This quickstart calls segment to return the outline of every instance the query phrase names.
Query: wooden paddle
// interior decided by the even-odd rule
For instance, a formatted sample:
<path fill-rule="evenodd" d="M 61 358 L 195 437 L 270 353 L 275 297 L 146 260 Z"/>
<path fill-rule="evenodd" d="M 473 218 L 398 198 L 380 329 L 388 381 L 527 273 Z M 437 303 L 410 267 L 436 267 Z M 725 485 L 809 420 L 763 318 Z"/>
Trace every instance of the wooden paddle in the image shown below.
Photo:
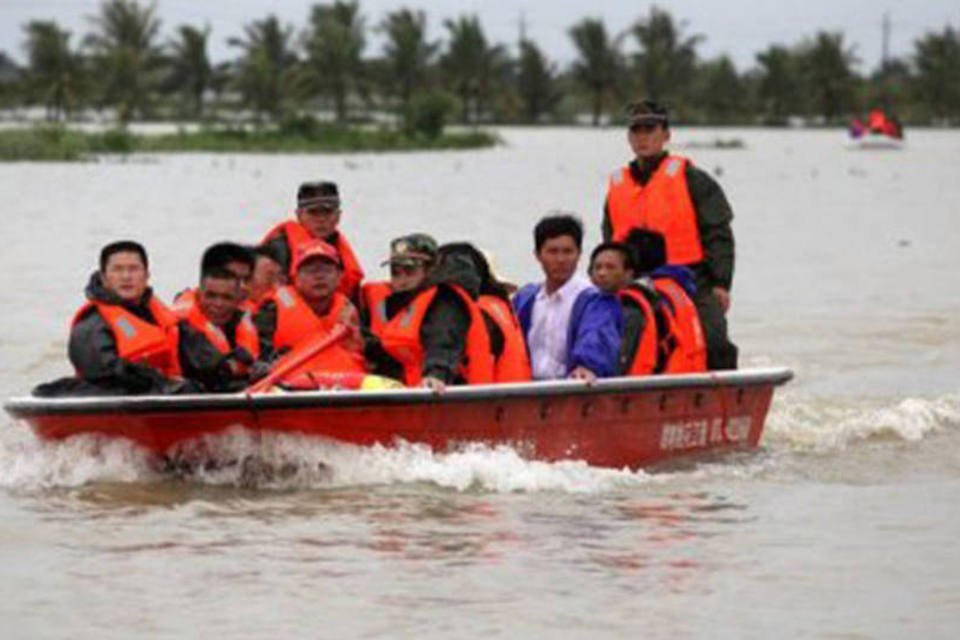
<path fill-rule="evenodd" d="M 349 335 L 349 330 L 346 325 L 339 323 L 333 327 L 329 333 L 315 336 L 299 346 L 293 351 L 282 358 L 276 364 L 268 375 L 246 389 L 246 393 L 262 393 L 267 391 L 277 382 L 289 374 L 294 370 L 325 349 L 330 347 Z"/>

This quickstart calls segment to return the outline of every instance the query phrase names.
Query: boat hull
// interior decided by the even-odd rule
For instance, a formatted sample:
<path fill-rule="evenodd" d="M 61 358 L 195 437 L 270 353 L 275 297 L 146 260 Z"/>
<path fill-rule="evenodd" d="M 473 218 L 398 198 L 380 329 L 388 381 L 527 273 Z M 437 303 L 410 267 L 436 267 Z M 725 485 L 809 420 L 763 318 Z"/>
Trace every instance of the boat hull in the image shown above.
<path fill-rule="evenodd" d="M 257 432 L 295 433 L 359 445 L 390 445 L 400 441 L 426 444 L 438 451 L 454 450 L 468 443 L 511 446 L 526 458 L 549 461 L 580 460 L 598 466 L 634 468 L 658 463 L 681 454 L 757 447 L 775 386 L 788 380 L 792 374 L 783 368 L 725 373 L 605 379 L 591 385 L 576 381 L 458 387 L 441 394 L 419 389 L 364 392 L 314 392 L 281 394 L 69 399 L 47 400 L 28 398 L 10 400 L 4 408 L 17 418 L 27 421 L 41 439 L 58 440 L 85 433 L 130 439 L 160 455 L 169 454 L 188 441 L 238 427 Z"/>

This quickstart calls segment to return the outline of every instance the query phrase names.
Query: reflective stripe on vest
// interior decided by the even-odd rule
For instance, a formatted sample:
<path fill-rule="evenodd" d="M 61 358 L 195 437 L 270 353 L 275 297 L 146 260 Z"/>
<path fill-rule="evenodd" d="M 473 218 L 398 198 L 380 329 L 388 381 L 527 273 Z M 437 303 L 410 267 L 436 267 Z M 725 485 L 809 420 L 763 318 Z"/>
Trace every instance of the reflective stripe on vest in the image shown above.
<path fill-rule="evenodd" d="M 228 336 L 220 328 L 207 318 L 200 307 L 196 290 L 190 290 L 177 296 L 174 305 L 174 310 L 177 316 L 203 335 L 221 354 L 228 354 L 232 349 Z M 236 327 L 235 342 L 236 346 L 245 349 L 254 359 L 258 358 L 260 353 L 258 336 L 249 312 L 245 312 Z"/>
<path fill-rule="evenodd" d="M 334 245 L 340 254 L 343 270 L 337 291 L 352 299 L 356 299 L 358 288 L 364 277 L 364 272 L 351 246 L 342 232 L 338 232 L 336 241 Z M 290 260 L 288 267 L 289 275 L 291 281 L 295 278 L 294 266 L 294 258 L 297 248 L 301 245 L 315 239 L 311 232 L 296 220 L 288 220 L 274 226 L 265 236 L 262 244 L 280 235 L 284 235 L 286 239 Z"/>
<path fill-rule="evenodd" d="M 389 282 L 377 281 L 363 284 L 360 289 L 360 302 L 369 321 L 371 333 L 379 337 L 387 321 L 386 312 L 386 300 L 392 292 Z"/>
<path fill-rule="evenodd" d="M 624 375 L 633 376 L 649 375 L 655 372 L 657 363 L 657 355 L 658 335 L 656 319 L 652 305 L 643 292 L 633 286 L 620 290 L 621 304 L 633 303 L 640 309 L 644 319 L 643 331 L 639 337 L 637 347 Z"/>
<path fill-rule="evenodd" d="M 275 290 L 268 299 L 275 302 L 277 310 L 277 323 L 272 345 L 276 350 L 289 349 L 294 352 L 300 345 L 319 334 L 324 335 L 330 332 L 336 325 L 341 324 L 341 319 L 350 302 L 343 294 L 334 292 L 330 309 L 325 315 L 319 316 L 312 310 L 295 289 L 289 286 L 282 286 Z M 304 372 L 318 371 L 348 373 L 364 373 L 365 369 L 362 354 L 354 352 L 344 347 L 341 342 L 333 345 L 317 353 L 287 375 L 294 376 Z"/>
<path fill-rule="evenodd" d="M 695 209 L 690 196 L 686 177 L 687 159 L 673 155 L 665 157 L 646 185 L 641 185 L 634 179 L 629 166 L 623 168 L 611 177 L 608 190 L 607 205 L 613 240 L 622 242 L 635 227 L 662 233 L 666 241 L 667 263 L 677 265 L 697 264 L 703 260 L 703 252 Z"/>
<path fill-rule="evenodd" d="M 426 314 L 438 291 L 436 285 L 417 294 L 409 304 L 386 323 L 380 336 L 382 346 L 386 352 L 403 366 L 405 378 L 404 382 L 409 386 L 418 386 L 422 381 L 424 358 L 424 350 L 420 340 L 420 332 Z M 470 315 L 470 324 L 465 341 L 464 358 L 460 372 L 468 384 L 483 384 L 493 382 L 494 366 L 487 332 L 479 306 L 460 286 L 445 284 L 463 300 Z"/>
<path fill-rule="evenodd" d="M 675 348 L 668 356 L 663 373 L 686 373 L 706 371 L 706 345 L 698 312 L 695 305 L 682 286 L 669 278 L 658 278 L 653 281 L 654 287 L 665 299 L 665 307 L 670 317 L 671 330 L 675 339 Z"/>
<path fill-rule="evenodd" d="M 502 333 L 504 341 L 503 352 L 495 362 L 494 375 L 494 382 L 523 382 L 531 380 L 531 370 L 526 346 L 521 327 L 510 305 L 500 297 L 489 295 L 481 295 L 477 302 L 481 310 L 490 317 Z"/>
<path fill-rule="evenodd" d="M 142 319 L 120 305 L 104 303 L 97 301 L 87 302 L 74 316 L 71 326 L 75 326 L 91 309 L 95 308 L 110 330 L 116 343 L 118 356 L 123 360 L 152 367 L 167 377 L 180 376 L 181 372 L 178 355 L 179 335 L 176 316 L 153 295 L 148 302 L 148 308 L 156 322 L 152 323 Z"/>

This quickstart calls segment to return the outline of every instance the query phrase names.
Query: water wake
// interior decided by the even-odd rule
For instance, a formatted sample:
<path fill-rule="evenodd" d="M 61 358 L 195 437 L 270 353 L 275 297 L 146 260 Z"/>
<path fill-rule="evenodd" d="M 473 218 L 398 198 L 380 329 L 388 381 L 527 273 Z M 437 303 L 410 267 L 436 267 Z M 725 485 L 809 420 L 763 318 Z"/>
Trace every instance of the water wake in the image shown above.
<path fill-rule="evenodd" d="M 785 394 L 775 399 L 768 418 L 764 440 L 769 445 L 783 445 L 796 450 L 822 452 L 842 450 L 860 441 L 881 438 L 892 438 L 903 441 L 917 442 L 930 435 L 960 426 L 960 392 L 930 399 L 906 398 L 894 404 L 866 407 L 861 402 L 855 405 L 839 404 L 831 399 L 802 398 Z"/>

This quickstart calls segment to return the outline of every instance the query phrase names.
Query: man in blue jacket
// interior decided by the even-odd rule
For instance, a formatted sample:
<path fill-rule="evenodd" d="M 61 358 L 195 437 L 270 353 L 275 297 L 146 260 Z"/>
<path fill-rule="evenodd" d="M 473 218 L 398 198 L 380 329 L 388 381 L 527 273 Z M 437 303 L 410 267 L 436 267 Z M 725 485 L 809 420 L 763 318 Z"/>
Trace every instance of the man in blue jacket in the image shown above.
<path fill-rule="evenodd" d="M 513 303 L 526 340 L 534 379 L 552 379 L 568 377 L 590 381 L 597 378 L 617 375 L 618 359 L 622 333 L 622 312 L 617 298 L 594 287 L 587 278 L 576 273 L 582 250 L 583 229 L 580 220 L 572 215 L 559 213 L 542 218 L 534 229 L 535 255 L 545 274 L 545 282 L 526 285 L 515 294 Z"/>

